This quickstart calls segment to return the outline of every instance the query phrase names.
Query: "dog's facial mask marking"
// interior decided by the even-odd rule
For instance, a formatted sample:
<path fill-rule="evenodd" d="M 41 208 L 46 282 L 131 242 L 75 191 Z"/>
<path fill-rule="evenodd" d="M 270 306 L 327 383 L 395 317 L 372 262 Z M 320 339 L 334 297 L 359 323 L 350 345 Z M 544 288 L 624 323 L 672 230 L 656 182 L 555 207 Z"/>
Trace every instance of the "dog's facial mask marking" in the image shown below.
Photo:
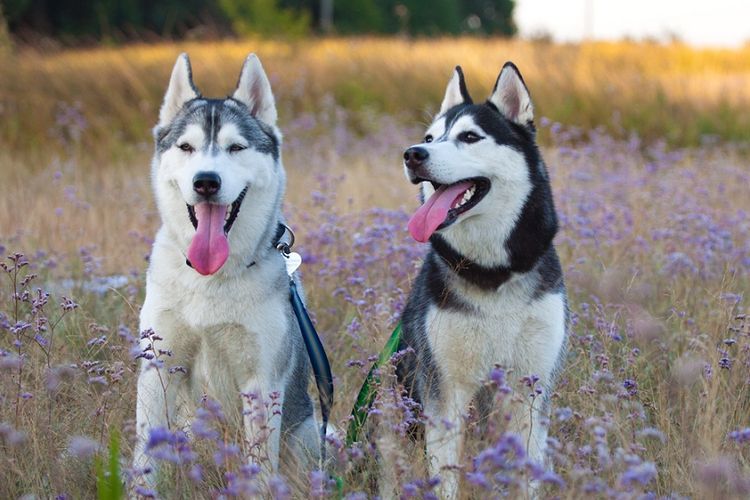
<path fill-rule="evenodd" d="M 522 202 L 528 190 L 528 174 L 522 154 L 510 144 L 502 140 L 502 136 L 511 136 L 513 125 L 532 126 L 533 108 L 528 91 L 517 69 L 511 62 L 502 68 L 487 104 L 474 105 L 466 87 L 463 73 L 458 66 L 447 86 L 438 116 L 426 133 L 423 144 L 411 147 L 404 153 L 404 162 L 407 176 L 412 183 L 422 183 L 422 192 L 425 202 L 414 214 L 407 225 L 414 240 L 425 242 L 437 231 L 446 228 L 460 219 L 480 214 L 482 210 L 475 209 L 492 188 L 493 182 L 500 181 L 502 190 L 513 191 L 500 199 L 517 199 Z M 499 208 L 512 208 L 515 212 L 519 207 L 494 207 Z M 491 126 L 485 130 L 482 124 Z"/>
<path fill-rule="evenodd" d="M 257 191 L 267 190 L 278 191 L 271 181 L 279 158 L 280 135 L 275 126 L 277 115 L 274 99 L 268 79 L 257 57 L 252 53 L 244 62 L 236 89 L 231 97 L 224 99 L 204 99 L 193 83 L 189 60 L 186 54 L 180 54 L 175 64 L 156 128 L 158 172 L 177 192 L 165 197 L 173 205 L 187 204 L 186 216 L 195 232 L 191 232 L 186 254 L 189 265 L 202 275 L 215 274 L 228 260 L 230 248 L 229 233 L 239 214 L 242 201 L 250 189 Z"/>

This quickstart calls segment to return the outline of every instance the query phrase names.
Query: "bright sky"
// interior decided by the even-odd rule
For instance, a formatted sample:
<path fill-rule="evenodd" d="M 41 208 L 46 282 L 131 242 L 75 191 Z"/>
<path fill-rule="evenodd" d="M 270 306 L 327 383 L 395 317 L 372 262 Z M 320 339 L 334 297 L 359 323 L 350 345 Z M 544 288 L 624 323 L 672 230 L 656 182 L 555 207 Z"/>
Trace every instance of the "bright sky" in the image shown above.
<path fill-rule="evenodd" d="M 671 34 L 675 34 L 684 41 L 693 45 L 704 46 L 738 47 L 750 41 L 750 0 L 516 0 L 515 17 L 521 36 L 532 36 L 541 32 L 550 33 L 556 41 L 573 41 L 588 37 L 596 39 L 617 39 L 627 36 L 638 39 L 646 37 L 665 39 Z"/>

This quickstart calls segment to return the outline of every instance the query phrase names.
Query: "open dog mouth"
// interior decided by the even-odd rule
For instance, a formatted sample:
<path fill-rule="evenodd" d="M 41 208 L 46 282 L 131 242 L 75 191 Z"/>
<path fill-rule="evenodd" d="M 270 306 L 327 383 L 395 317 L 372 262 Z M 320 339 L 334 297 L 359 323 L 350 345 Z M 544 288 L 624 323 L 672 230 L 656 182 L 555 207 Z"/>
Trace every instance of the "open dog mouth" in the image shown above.
<path fill-rule="evenodd" d="M 228 234 L 239 213 L 241 205 L 248 190 L 246 186 L 236 199 L 230 206 L 230 210 L 226 212 L 225 219 L 225 223 L 223 227 L 224 233 Z M 189 218 L 193 226 L 197 230 L 198 228 L 198 220 L 195 211 L 195 206 L 187 204 L 187 207 Z"/>
<path fill-rule="evenodd" d="M 194 268 L 197 272 L 203 275 L 214 274 L 223 266 L 229 256 L 229 245 L 227 236 L 239 213 L 242 202 L 249 188 L 245 187 L 238 197 L 229 206 L 202 202 L 195 205 L 187 205 L 189 218 L 196 231 L 193 237 L 187 252 L 187 264 Z"/>
<path fill-rule="evenodd" d="M 475 177 L 449 184 L 441 184 L 434 181 L 430 181 L 435 189 L 435 193 L 417 210 L 408 223 L 408 229 L 413 238 L 420 242 L 426 242 L 435 231 L 446 228 L 455 222 L 459 216 L 475 207 L 486 195 L 490 189 L 490 179 L 483 177 Z"/>

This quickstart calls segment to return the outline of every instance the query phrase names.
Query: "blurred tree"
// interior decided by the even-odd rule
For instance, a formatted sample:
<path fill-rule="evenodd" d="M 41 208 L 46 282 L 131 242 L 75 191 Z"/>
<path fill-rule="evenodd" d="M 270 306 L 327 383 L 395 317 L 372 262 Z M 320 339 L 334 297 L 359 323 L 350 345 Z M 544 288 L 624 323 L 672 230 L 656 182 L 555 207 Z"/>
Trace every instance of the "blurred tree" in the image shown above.
<path fill-rule="evenodd" d="M 515 0 L 464 0 L 460 2 L 463 17 L 462 30 L 470 32 L 498 35 L 513 36 L 517 30 L 513 18 L 513 13 L 515 6 Z"/>
<path fill-rule="evenodd" d="M 333 0 L 333 25 L 338 33 L 372 33 L 384 31 L 384 13 L 382 8 L 376 0 L 359 0 L 337 1 Z"/>
<path fill-rule="evenodd" d="M 224 16 L 219 6 L 215 0 L 124 0 L 131 2 L 135 1 L 141 4 L 142 11 L 147 13 L 144 18 L 148 29 L 163 36 L 175 36 L 180 37 L 185 35 L 196 28 L 209 27 L 215 32 L 227 32 L 229 28 L 229 23 Z"/>
<path fill-rule="evenodd" d="M 382 4 L 390 3 L 375 0 L 281 0 L 281 6 L 307 12 L 312 16 L 314 26 L 324 32 L 334 32 L 347 34 L 358 33 L 381 33 L 385 31 L 385 11 Z M 325 7 L 332 7 L 331 27 L 324 26 L 328 20 L 324 18 Z"/>
<path fill-rule="evenodd" d="M 407 18 L 406 25 L 410 34 L 427 35 L 456 34 L 460 32 L 462 19 L 460 0 L 408 0 L 397 3 L 396 9 L 399 3 L 406 7 L 405 17 Z"/>
<path fill-rule="evenodd" d="M 311 12 L 317 26 L 321 25 L 321 7 L 326 1 L 333 2 L 333 30 L 340 33 L 403 33 L 415 35 L 430 35 L 470 33 L 513 35 L 516 30 L 513 20 L 514 0 L 340 0 L 281 0 L 283 4 Z"/>
<path fill-rule="evenodd" d="M 332 32 L 333 24 L 333 0 L 320 0 L 320 21 L 318 24 L 322 32 L 327 33 Z"/>
<path fill-rule="evenodd" d="M 279 6 L 276 0 L 218 0 L 219 5 L 227 18 L 231 20 L 232 27 L 237 34 L 260 34 L 270 36 L 284 34 L 284 35 L 301 36 L 307 34 L 310 28 L 311 17 L 308 11 L 291 7 Z"/>
<path fill-rule="evenodd" d="M 12 41 L 8 31 L 8 27 L 4 13 L 3 5 L 0 2 L 0 56 L 8 54 L 12 49 Z"/>
<path fill-rule="evenodd" d="M 515 0 L 88 0 L 1 0 L 10 32 L 23 39 L 25 34 L 53 36 L 65 41 L 138 39 L 151 35 L 162 37 L 184 37 L 196 28 L 208 26 L 211 33 L 225 34 L 231 31 L 240 35 L 254 33 L 265 35 L 303 35 L 314 29 L 345 34 L 360 33 L 398 33 L 433 36 L 444 34 L 477 33 L 511 35 L 516 32 L 512 17 Z"/>
<path fill-rule="evenodd" d="M 7 19 L 12 19 L 20 16 L 23 11 L 28 8 L 28 7 L 32 0 L 3 0 L 2 4 L 2 8 L 4 15 Z"/>
<path fill-rule="evenodd" d="M 190 29 L 207 24 L 223 23 L 223 15 L 213 0 L 96 0 L 85 2 L 78 0 L 4 0 L 8 23 L 12 32 L 28 32 L 66 39 L 97 38 L 132 39 L 151 33 L 161 36 L 184 36 Z"/>

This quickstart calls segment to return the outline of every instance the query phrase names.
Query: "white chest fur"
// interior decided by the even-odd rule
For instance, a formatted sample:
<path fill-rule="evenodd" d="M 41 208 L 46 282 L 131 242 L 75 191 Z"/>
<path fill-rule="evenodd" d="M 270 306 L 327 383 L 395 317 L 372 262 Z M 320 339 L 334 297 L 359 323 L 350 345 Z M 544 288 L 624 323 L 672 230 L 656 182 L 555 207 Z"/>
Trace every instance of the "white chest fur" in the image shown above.
<path fill-rule="evenodd" d="M 238 391 L 243 391 L 259 379 L 284 380 L 291 365 L 287 363 L 278 364 L 282 354 L 291 348 L 289 334 L 288 293 L 282 285 L 286 279 L 278 274 L 283 272 L 283 262 L 274 260 L 233 275 L 201 276 L 172 255 L 169 248 L 155 247 L 147 281 L 146 299 L 141 312 L 141 329 L 152 328 L 162 340 L 156 346 L 172 351 L 172 356 L 166 361 L 169 366 L 180 365 L 188 370 L 193 399 L 203 394 L 209 394 L 225 403 L 239 403 Z"/>
<path fill-rule="evenodd" d="M 498 364 L 513 372 L 511 378 L 516 379 L 532 374 L 539 375 L 543 383 L 547 382 L 558 360 L 565 335 L 565 303 L 562 294 L 548 294 L 533 299 L 524 283 L 512 280 L 495 292 L 469 292 L 465 298 L 476 308 L 471 311 L 466 311 L 431 307 L 425 319 L 427 336 L 437 367 L 444 376 L 442 381 L 452 387 L 444 387 L 447 391 L 459 389 L 474 392 L 481 382 L 486 379 L 494 365 Z"/>

